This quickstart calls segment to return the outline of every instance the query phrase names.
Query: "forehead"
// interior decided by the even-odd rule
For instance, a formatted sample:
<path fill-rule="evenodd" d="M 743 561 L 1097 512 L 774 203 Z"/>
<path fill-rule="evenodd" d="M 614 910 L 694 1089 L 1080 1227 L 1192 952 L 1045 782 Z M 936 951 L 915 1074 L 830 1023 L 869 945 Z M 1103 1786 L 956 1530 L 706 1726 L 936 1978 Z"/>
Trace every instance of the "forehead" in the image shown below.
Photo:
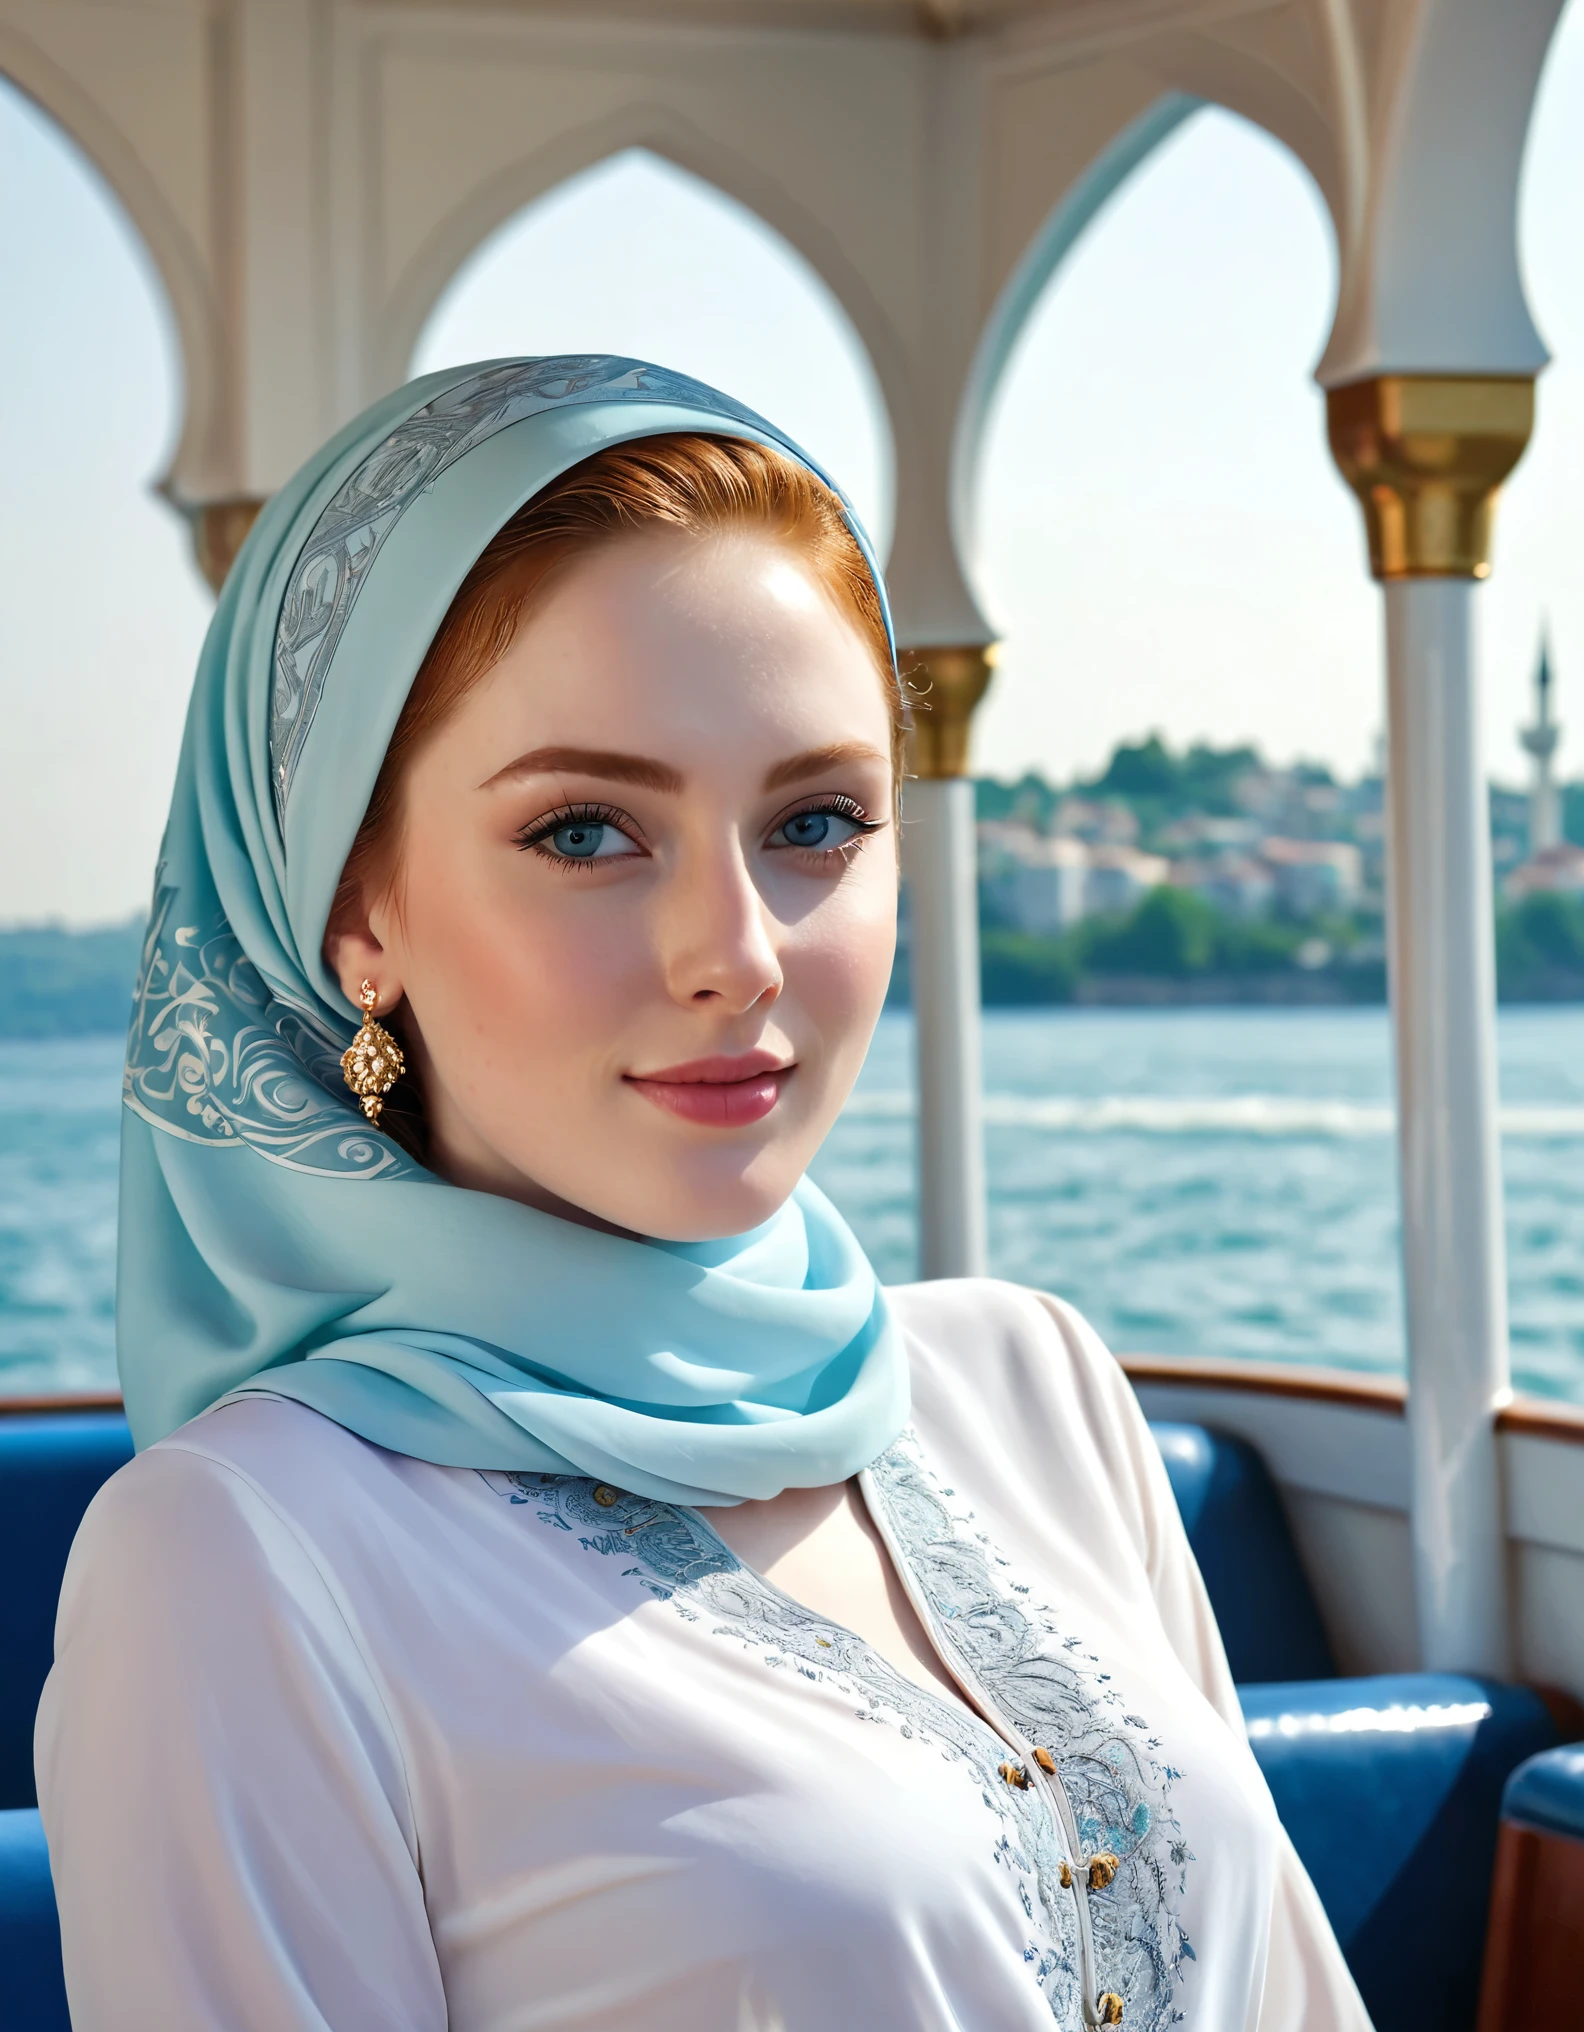
<path fill-rule="evenodd" d="M 563 568 L 523 618 L 509 651 L 478 689 L 479 719 L 520 728 L 531 721 L 536 739 L 584 739 L 591 720 L 619 720 L 628 736 L 640 728 L 650 743 L 720 745 L 763 737 L 866 738 L 884 747 L 890 716 L 887 695 L 867 637 L 831 596 L 794 546 L 754 533 L 727 533 L 702 539 L 673 532 L 643 533 L 580 557 Z"/>

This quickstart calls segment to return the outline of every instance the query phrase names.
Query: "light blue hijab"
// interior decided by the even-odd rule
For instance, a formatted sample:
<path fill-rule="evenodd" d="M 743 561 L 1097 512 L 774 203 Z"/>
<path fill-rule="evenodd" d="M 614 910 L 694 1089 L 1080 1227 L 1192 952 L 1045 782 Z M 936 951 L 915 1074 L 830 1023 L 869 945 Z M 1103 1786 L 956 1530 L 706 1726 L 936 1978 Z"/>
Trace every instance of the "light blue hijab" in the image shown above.
<path fill-rule="evenodd" d="M 320 957 L 329 908 L 395 724 L 425 651 L 471 565 L 499 528 L 549 481 L 604 446 L 680 430 L 747 438 L 813 463 L 766 421 L 702 384 L 630 359 L 577 356 L 495 362 L 424 377 L 372 407 L 312 459 L 265 509 L 226 583 L 199 662 L 133 1013 L 124 1088 L 117 1319 L 120 1373 L 135 1442 L 143 1448 L 228 1395 L 261 1391 L 296 1399 L 378 1445 L 445 1466 L 587 1474 L 650 1497 L 718 1505 L 846 1479 L 886 1449 L 907 1418 L 906 1356 L 871 1267 L 839 1214 L 810 1182 L 755 1232 L 699 1246 L 621 1239 L 439 1180 L 363 1121 L 338 1065 L 358 1018 Z"/>

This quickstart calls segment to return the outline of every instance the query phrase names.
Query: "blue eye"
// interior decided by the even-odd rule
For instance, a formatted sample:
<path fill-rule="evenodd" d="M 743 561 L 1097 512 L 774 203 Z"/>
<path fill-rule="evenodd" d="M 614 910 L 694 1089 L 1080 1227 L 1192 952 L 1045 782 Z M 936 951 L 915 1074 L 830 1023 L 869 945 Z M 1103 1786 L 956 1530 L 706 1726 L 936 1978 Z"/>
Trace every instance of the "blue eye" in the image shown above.
<path fill-rule="evenodd" d="M 587 865 L 597 861 L 637 856 L 643 852 L 616 817 L 598 808 L 551 813 L 518 836 L 518 844 L 557 865 Z"/>
<path fill-rule="evenodd" d="M 605 824 L 580 821 L 559 826 L 549 837 L 549 842 L 557 853 L 569 859 L 592 859 L 599 855 L 609 828 Z"/>
<path fill-rule="evenodd" d="M 869 829 L 861 821 L 833 811 L 812 810 L 796 814 L 784 821 L 772 837 L 772 843 L 819 852 L 835 852 Z"/>
<path fill-rule="evenodd" d="M 825 844 L 831 829 L 831 818 L 828 813 L 810 812 L 798 815 L 787 821 L 782 829 L 791 844 L 806 847 L 817 847 Z"/>

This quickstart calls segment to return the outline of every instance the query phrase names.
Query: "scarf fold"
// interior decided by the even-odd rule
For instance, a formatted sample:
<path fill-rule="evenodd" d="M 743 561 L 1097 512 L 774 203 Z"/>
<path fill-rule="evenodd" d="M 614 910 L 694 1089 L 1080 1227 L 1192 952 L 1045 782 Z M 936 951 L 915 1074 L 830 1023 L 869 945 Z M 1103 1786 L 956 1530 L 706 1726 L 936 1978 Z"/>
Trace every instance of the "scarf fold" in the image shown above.
<path fill-rule="evenodd" d="M 719 1505 L 844 1480 L 878 1456 L 906 1423 L 906 1355 L 872 1270 L 839 1213 L 807 1179 L 765 1225 L 743 1236 L 694 1245 L 622 1239 L 444 1182 L 363 1121 L 338 1064 L 359 1020 L 320 955 L 329 908 L 395 724 L 427 647 L 470 567 L 502 524 L 550 481 L 603 446 L 683 430 L 754 440 L 819 468 L 767 422 L 709 387 L 629 358 L 581 356 L 495 362 L 424 377 L 375 405 L 332 440 L 266 507 L 227 580 L 199 661 L 134 1004 L 124 1084 L 117 1315 L 119 1369 L 135 1443 L 144 1448 L 224 1397 L 261 1392 L 294 1398 L 376 1444 L 445 1466 L 587 1474 L 652 1498 Z M 847 506 L 854 533 L 881 584 L 869 540 Z"/>

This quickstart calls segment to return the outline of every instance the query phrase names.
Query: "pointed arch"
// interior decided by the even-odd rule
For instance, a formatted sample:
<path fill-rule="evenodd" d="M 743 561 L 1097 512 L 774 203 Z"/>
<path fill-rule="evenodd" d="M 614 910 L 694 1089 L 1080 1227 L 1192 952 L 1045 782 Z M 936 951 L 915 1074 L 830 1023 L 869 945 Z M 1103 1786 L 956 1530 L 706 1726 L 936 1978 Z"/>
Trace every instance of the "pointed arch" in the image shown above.
<path fill-rule="evenodd" d="M 1029 318 L 1058 269 L 1105 204 L 1157 148 L 1206 102 L 1181 91 L 1164 94 L 1099 153 L 1053 208 L 1003 288 L 985 324 L 968 373 L 958 413 L 952 454 L 951 517 L 959 557 L 970 557 L 972 502 L 984 432 L 1000 381 Z"/>
<path fill-rule="evenodd" d="M 973 513 L 973 563 L 1007 636 L 1004 676 L 985 717 L 986 752 L 1002 758 L 1026 737 L 1092 765 L 1117 741 L 1156 725 L 1172 740 L 1259 737 L 1287 756 L 1319 752 L 1353 767 L 1364 759 L 1375 714 L 1380 649 L 1373 591 L 1358 569 L 1358 522 L 1326 451 L 1322 401 L 1311 375 L 1335 307 L 1336 249 L 1328 207 L 1308 167 L 1270 130 L 1226 109 L 1209 108 L 1145 160 L 1078 244 L 1038 305 L 1002 378 L 980 452 Z"/>
<path fill-rule="evenodd" d="M 205 474 L 220 465 L 222 343 L 218 313 L 203 256 L 172 210 L 125 135 L 102 107 L 19 30 L 0 20 L 0 73 L 33 103 L 80 152 L 104 186 L 106 200 L 121 209 L 143 251 L 169 321 L 179 375 L 179 424 L 159 489 L 174 496 L 179 475 L 181 498 L 201 497 Z"/>
<path fill-rule="evenodd" d="M 430 235 L 393 284 L 376 323 L 376 355 L 370 364 L 379 386 L 401 380 L 424 325 L 455 273 L 496 229 L 579 174 L 629 150 L 643 150 L 705 184 L 757 218 L 801 256 L 853 327 L 875 376 L 894 458 L 904 456 L 913 401 L 905 369 L 905 349 L 866 280 L 843 250 L 838 235 L 778 181 L 665 106 L 637 102 L 608 117 L 560 135 L 471 189 Z"/>

